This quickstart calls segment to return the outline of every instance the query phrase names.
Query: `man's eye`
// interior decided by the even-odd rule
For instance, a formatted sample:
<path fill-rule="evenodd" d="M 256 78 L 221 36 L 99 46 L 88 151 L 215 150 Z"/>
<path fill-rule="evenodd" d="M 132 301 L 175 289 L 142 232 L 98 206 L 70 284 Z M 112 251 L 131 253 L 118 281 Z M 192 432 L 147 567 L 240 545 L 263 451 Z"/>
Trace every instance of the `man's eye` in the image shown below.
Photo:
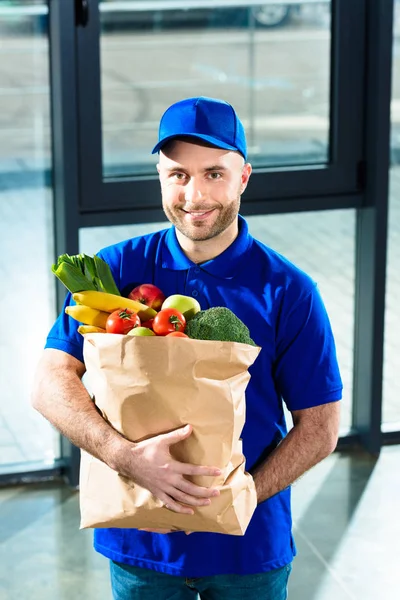
<path fill-rule="evenodd" d="M 184 173 L 176 172 L 171 174 L 173 175 L 172 176 L 179 181 L 181 181 L 185 179 L 185 175 Z"/>
<path fill-rule="evenodd" d="M 209 178 L 215 180 L 220 179 L 221 177 L 221 173 L 217 172 L 210 172 L 209 174 Z"/>

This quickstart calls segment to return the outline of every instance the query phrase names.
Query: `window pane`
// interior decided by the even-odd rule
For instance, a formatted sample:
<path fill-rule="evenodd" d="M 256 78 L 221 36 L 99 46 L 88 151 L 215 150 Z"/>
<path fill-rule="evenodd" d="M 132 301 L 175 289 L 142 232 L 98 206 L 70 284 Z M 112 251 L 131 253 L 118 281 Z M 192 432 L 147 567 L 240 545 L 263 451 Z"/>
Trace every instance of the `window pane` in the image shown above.
<path fill-rule="evenodd" d="M 128 225 L 82 228 L 79 232 L 79 251 L 91 255 L 99 251 L 100 249 L 127 239 L 161 230 L 166 228 L 171 224 L 166 220 L 162 222 L 149 224 L 144 223 L 133 225 Z"/>
<path fill-rule="evenodd" d="M 143 2 L 104 0 L 100 3 L 102 30 L 101 41 L 102 120 L 103 142 L 103 171 L 105 176 L 153 173 L 156 159 L 149 154 L 156 141 L 159 119 L 169 105 L 182 98 L 201 95 L 221 98 L 233 103 L 247 130 L 250 161 L 256 166 L 290 165 L 328 162 L 329 151 L 330 43 L 330 1 L 277 6 L 269 2 L 219 9 L 217 0 L 211 8 L 177 9 L 183 4 L 178 0 L 165 2 L 165 9 L 151 10 L 152 1 L 148 1 L 148 10 Z"/>
<path fill-rule="evenodd" d="M 388 246 L 387 280 L 386 295 L 385 330 L 383 397 L 383 422 L 386 427 L 392 429 L 400 429 L 400 383 L 398 378 L 400 349 L 400 308 L 398 299 L 400 294 L 400 154 L 400 2 L 396 0 L 395 5 L 395 13 L 393 51 L 393 67 L 391 117 L 392 121 L 391 152 L 392 161 L 390 179 Z"/>
<path fill-rule="evenodd" d="M 341 434 L 347 433 L 351 429 L 353 360 L 354 309 L 355 271 L 355 210 L 339 210 L 335 211 L 312 212 L 281 215 L 247 217 L 252 235 L 286 257 L 312 277 L 317 284 L 328 312 L 335 338 L 338 358 L 344 388 L 341 416 Z"/>
<path fill-rule="evenodd" d="M 355 210 L 341 210 L 282 215 L 246 217 L 252 235 L 288 258 L 304 270 L 317 282 L 329 314 L 335 337 L 339 362 L 344 386 L 341 428 L 343 434 L 349 430 L 351 425 L 353 359 L 354 302 L 355 260 Z M 80 230 L 80 251 L 92 254 L 102 247 L 135 236 L 158 230 L 167 226 L 169 222 L 129 226 L 101 227 Z"/>
<path fill-rule="evenodd" d="M 0 473 L 6 465 L 52 459 L 59 456 L 59 437 L 47 422 L 30 407 L 30 395 L 34 370 L 44 345 L 46 335 L 55 317 L 54 278 L 50 271 L 53 255 L 52 193 L 49 183 L 50 158 L 49 81 L 49 46 L 45 30 L 47 7 L 45 3 L 23 1 L 2 3 L 0 9 L 0 268 L 2 282 L 2 293 L 0 299 L 0 309 L 3 316 L 0 343 Z"/>

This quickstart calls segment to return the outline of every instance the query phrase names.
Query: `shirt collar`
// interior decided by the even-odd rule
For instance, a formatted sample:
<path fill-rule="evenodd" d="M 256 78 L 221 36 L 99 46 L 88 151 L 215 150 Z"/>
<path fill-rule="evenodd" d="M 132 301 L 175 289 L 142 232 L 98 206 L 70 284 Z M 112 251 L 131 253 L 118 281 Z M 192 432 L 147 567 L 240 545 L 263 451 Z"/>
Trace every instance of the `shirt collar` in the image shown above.
<path fill-rule="evenodd" d="M 233 278 L 244 260 L 247 252 L 250 248 L 253 239 L 248 230 L 248 225 L 241 215 L 239 215 L 239 232 L 237 237 L 231 245 L 222 253 L 213 259 L 200 265 L 193 263 L 184 253 L 178 242 L 176 235 L 175 227 L 171 227 L 166 233 L 162 250 L 162 267 L 173 270 L 186 270 L 192 267 L 197 266 L 212 275 L 221 278 Z"/>

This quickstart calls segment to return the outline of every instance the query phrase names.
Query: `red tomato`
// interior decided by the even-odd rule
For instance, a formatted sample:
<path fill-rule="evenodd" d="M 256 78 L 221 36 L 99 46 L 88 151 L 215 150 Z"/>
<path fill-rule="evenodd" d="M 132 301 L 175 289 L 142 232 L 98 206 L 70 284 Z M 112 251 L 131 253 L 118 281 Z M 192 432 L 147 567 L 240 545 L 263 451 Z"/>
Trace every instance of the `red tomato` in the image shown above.
<path fill-rule="evenodd" d="M 174 331 L 172 332 L 167 334 L 166 337 L 178 337 L 186 338 L 190 337 L 186 334 L 180 331 Z"/>
<path fill-rule="evenodd" d="M 132 329 L 141 325 L 141 322 L 138 314 L 129 309 L 118 309 L 110 314 L 106 322 L 106 332 L 110 333 L 119 334 L 126 334 Z"/>
<path fill-rule="evenodd" d="M 181 312 L 173 308 L 166 308 L 157 313 L 158 314 L 154 317 L 153 326 L 153 331 L 158 335 L 165 336 L 172 332 L 183 332 L 186 326 L 186 320 Z"/>
<path fill-rule="evenodd" d="M 147 327 L 145 328 L 153 329 L 153 326 L 154 318 L 152 318 L 143 322 L 142 323 L 142 327 Z"/>

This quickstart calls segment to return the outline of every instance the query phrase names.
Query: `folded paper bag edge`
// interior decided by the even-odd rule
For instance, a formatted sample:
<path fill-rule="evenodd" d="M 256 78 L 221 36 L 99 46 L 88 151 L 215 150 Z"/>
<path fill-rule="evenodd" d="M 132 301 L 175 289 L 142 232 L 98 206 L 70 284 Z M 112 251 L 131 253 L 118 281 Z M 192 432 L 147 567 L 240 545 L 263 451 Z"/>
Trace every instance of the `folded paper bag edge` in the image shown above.
<path fill-rule="evenodd" d="M 223 533 L 233 535 L 244 535 L 256 506 L 255 486 L 251 475 L 244 471 L 244 465 L 240 464 L 232 477 L 233 483 L 232 487 L 222 486 L 221 490 L 226 498 L 223 509 L 213 513 L 213 505 L 196 509 L 194 515 L 183 515 L 167 509 L 161 506 L 161 501 L 154 497 L 151 493 L 137 485 L 135 487 L 147 492 L 152 499 L 152 509 L 148 510 L 145 506 L 131 507 L 128 511 L 122 506 L 118 508 L 111 502 L 104 503 L 104 497 L 92 498 L 90 492 L 90 486 L 83 487 L 80 498 L 81 512 L 80 529 L 95 528 L 141 528 L 146 527 L 153 528 L 171 528 L 175 530 L 184 530 Z M 82 456 L 84 466 L 83 471 L 96 470 L 95 476 L 98 480 L 100 474 L 106 489 L 110 490 L 114 485 L 121 486 L 124 494 L 129 494 L 130 490 L 134 490 L 135 484 L 131 483 L 128 490 L 124 478 L 97 459 L 84 452 Z M 84 479 L 89 482 L 89 475 Z M 221 496 L 214 500 L 221 501 Z M 117 491 L 121 498 L 123 493 Z M 95 493 L 99 492 L 96 486 Z"/>

